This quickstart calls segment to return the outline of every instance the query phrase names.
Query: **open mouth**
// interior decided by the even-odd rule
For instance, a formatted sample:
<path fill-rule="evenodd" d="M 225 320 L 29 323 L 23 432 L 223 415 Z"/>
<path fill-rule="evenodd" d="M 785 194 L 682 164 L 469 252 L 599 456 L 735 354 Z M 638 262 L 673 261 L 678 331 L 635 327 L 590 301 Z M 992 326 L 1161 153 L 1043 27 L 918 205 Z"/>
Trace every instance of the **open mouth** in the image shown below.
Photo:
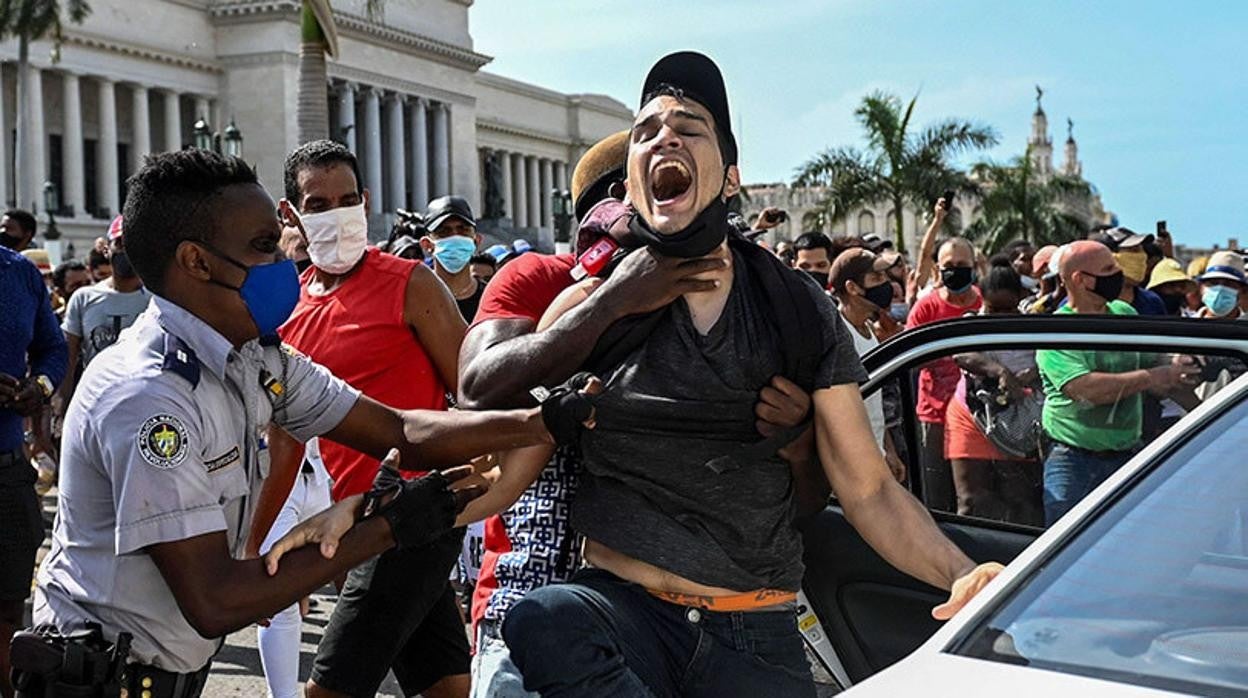
<path fill-rule="evenodd" d="M 651 173 L 651 192 L 657 204 L 669 203 L 681 197 L 690 190 L 693 182 L 691 172 L 685 164 L 677 160 L 666 160 L 657 165 Z"/>

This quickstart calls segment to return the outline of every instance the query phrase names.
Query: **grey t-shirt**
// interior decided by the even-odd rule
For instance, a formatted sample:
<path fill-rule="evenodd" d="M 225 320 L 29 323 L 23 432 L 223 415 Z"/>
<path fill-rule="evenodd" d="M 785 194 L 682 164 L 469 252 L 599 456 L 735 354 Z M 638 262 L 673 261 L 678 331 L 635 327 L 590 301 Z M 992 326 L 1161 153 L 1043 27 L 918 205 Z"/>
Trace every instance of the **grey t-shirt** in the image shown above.
<path fill-rule="evenodd" d="M 607 388 L 597 405 L 597 427 L 583 436 L 584 473 L 572 515 L 573 526 L 587 537 L 623 553 L 702 584 L 744 591 L 764 588 L 799 590 L 803 572 L 801 540 L 793 525 L 793 483 L 789 465 L 777 455 L 717 475 L 706 463 L 738 446 L 759 441 L 754 411 L 760 390 L 782 371 L 783 359 L 777 335 L 766 319 L 768 309 L 756 306 L 747 264 L 736 254 L 734 283 L 722 315 L 706 336 L 697 333 L 684 300 L 678 300 L 647 341 L 606 378 Z M 862 381 L 867 378 L 839 313 L 830 298 L 811 281 L 809 289 L 823 320 L 809 331 L 823 333 L 825 352 L 816 371 L 815 389 Z"/>
<path fill-rule="evenodd" d="M 116 342 L 122 330 L 130 326 L 146 308 L 152 296 L 144 287 L 132 292 L 123 293 L 115 290 L 106 281 L 79 290 L 72 295 L 68 304 L 62 328 L 65 332 L 81 339 L 80 353 L 83 367 L 88 365 L 99 352 Z"/>

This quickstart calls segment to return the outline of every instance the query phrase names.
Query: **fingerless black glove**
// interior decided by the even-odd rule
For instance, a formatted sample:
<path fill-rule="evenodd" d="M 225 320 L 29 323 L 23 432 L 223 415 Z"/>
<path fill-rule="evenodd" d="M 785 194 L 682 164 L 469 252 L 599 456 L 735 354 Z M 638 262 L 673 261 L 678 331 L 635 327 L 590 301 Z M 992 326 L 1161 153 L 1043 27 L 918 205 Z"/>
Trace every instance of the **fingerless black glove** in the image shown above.
<path fill-rule="evenodd" d="M 456 500 L 445 477 L 439 471 L 432 471 L 418 479 L 406 480 L 401 478 L 398 469 L 383 464 L 375 478 L 372 489 L 365 495 L 364 519 L 382 516 L 389 522 L 397 547 L 401 549 L 422 546 L 432 541 L 452 528 L 456 514 Z"/>
<path fill-rule="evenodd" d="M 575 375 L 562 385 L 552 390 L 541 388 L 534 389 L 533 393 L 540 403 L 543 422 L 558 445 L 573 444 L 577 442 L 586 421 L 593 417 L 596 398 L 582 393 L 593 374 L 582 372 Z"/>

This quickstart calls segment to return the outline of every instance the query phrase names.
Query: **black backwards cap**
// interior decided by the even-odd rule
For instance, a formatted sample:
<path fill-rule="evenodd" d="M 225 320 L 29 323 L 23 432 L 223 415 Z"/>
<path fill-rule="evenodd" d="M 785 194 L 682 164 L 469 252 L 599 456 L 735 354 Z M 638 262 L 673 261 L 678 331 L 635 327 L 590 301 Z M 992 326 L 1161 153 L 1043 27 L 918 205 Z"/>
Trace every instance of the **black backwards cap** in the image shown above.
<path fill-rule="evenodd" d="M 646 98 L 664 85 L 679 89 L 687 97 L 705 107 L 715 120 L 715 126 L 723 137 L 727 150 L 723 154 L 725 165 L 738 165 L 738 149 L 731 127 L 731 122 L 726 90 L 721 72 L 713 60 L 701 53 L 690 51 L 683 51 L 670 54 L 662 58 L 652 67 L 643 84 L 640 107 L 644 107 Z"/>

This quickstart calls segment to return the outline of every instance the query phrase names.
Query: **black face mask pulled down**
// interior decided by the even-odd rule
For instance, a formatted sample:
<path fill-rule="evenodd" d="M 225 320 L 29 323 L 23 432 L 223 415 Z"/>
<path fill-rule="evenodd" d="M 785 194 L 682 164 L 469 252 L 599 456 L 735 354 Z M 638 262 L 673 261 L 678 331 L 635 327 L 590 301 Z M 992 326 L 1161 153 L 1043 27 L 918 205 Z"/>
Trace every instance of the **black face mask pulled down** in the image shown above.
<path fill-rule="evenodd" d="M 110 258 L 114 276 L 123 279 L 131 279 L 136 278 L 137 274 L 126 252 L 114 252 Z"/>
<path fill-rule="evenodd" d="M 1112 274 L 1101 276 L 1092 275 L 1096 280 L 1092 292 L 1104 299 L 1107 303 L 1117 299 L 1121 294 L 1124 284 L 1124 274 L 1121 270 Z"/>
<path fill-rule="evenodd" d="M 651 228 L 639 214 L 634 214 L 629 222 L 629 229 L 641 242 L 662 255 L 687 259 L 706 256 L 720 246 L 726 238 L 729 229 L 728 218 L 729 210 L 721 195 L 717 195 L 707 207 L 683 230 L 673 234 L 661 234 Z"/>

